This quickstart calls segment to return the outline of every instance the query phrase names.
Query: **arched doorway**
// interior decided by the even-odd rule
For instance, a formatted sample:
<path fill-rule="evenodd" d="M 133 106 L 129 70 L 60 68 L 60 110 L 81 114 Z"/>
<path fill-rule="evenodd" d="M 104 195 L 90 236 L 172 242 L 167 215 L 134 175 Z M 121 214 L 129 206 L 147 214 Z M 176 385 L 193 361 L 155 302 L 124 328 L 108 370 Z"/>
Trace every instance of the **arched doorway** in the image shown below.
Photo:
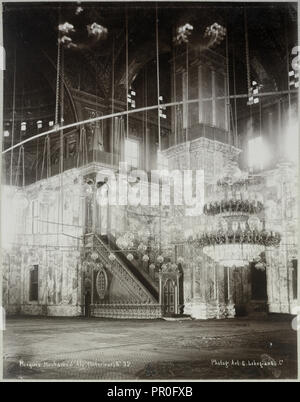
<path fill-rule="evenodd" d="M 255 316 L 264 316 L 267 312 L 268 308 L 267 307 L 267 280 L 265 264 L 261 263 L 254 263 L 256 262 L 250 264 L 251 286 L 251 299 L 249 307 L 247 310 L 248 315 Z"/>
<path fill-rule="evenodd" d="M 91 270 L 89 264 L 85 262 L 84 265 L 84 271 L 83 276 L 84 276 L 83 297 L 83 313 L 84 317 L 90 317 L 91 310 L 92 296 L 92 291 Z"/>
<path fill-rule="evenodd" d="M 267 284 L 266 269 L 264 268 L 257 267 L 258 264 L 252 263 L 251 264 L 251 299 L 257 301 L 267 301 Z"/>

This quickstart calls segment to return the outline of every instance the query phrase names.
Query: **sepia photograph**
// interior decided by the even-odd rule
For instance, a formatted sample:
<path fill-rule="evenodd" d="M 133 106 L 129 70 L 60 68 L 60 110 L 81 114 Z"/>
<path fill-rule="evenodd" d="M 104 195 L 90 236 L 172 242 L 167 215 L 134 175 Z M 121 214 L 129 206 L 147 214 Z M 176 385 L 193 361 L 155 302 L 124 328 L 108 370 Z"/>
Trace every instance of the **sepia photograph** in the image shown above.
<path fill-rule="evenodd" d="M 1 124 L 1 311 L 0 317 L 2 382 L 73 381 L 110 382 L 106 396 L 130 398 L 192 396 L 193 386 L 180 388 L 180 382 L 229 381 L 296 382 L 299 378 L 298 344 L 300 323 L 298 252 L 299 226 L 299 113 L 298 109 L 300 50 L 298 43 L 298 3 L 271 1 L 124 1 L 5 1 L 1 3 L 0 62 Z M 147 393 L 138 382 L 157 382 L 168 381 L 168 388 L 156 386 Z"/>

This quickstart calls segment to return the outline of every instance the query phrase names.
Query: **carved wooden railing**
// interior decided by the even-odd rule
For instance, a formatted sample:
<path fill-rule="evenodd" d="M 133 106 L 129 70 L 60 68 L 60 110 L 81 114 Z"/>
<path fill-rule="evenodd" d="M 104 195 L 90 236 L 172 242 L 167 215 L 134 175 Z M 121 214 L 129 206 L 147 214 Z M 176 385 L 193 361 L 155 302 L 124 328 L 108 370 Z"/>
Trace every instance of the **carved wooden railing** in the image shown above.
<path fill-rule="evenodd" d="M 91 306 L 91 315 L 94 317 L 108 318 L 121 319 L 157 319 L 161 318 L 163 314 L 162 310 L 162 306 L 158 304 L 137 304 L 115 303 L 113 304 L 107 304 L 95 305 Z"/>
<path fill-rule="evenodd" d="M 117 246 L 115 237 L 110 234 L 106 236 L 101 236 L 102 240 L 117 252 L 119 257 L 125 265 L 127 265 L 130 269 L 134 271 L 138 271 L 138 275 L 143 277 L 142 281 L 146 281 L 146 285 L 149 291 L 158 299 L 159 285 L 158 278 L 151 276 L 145 269 L 142 265 L 142 259 L 129 261 L 127 258 L 126 253 Z"/>
<path fill-rule="evenodd" d="M 104 243 L 102 239 L 97 235 L 93 234 L 93 241 L 94 247 L 97 251 L 100 259 L 106 267 L 122 284 L 127 290 L 130 297 L 130 302 L 138 304 L 158 304 L 158 291 L 157 294 L 149 290 L 149 287 L 145 281 L 142 277 L 139 272 L 135 271 L 121 260 L 119 256 L 115 254 L 115 258 L 112 262 L 109 257 L 112 253 L 112 251 L 108 245 Z"/>

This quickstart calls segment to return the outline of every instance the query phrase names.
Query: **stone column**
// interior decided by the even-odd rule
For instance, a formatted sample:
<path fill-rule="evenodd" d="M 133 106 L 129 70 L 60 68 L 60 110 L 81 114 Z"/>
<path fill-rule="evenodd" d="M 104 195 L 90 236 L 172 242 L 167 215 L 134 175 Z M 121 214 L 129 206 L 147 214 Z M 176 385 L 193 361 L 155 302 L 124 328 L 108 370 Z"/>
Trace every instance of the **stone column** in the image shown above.
<path fill-rule="evenodd" d="M 214 300 L 210 300 L 210 291 L 209 291 L 211 284 L 209 277 L 212 272 L 210 272 L 213 268 L 213 264 L 208 262 L 205 256 L 203 256 L 202 262 L 199 262 L 199 265 L 194 267 L 194 294 L 191 305 L 191 316 L 196 319 L 207 319 L 216 318 L 216 292 L 213 296 Z M 215 287 L 214 292 L 217 291 Z"/>
<path fill-rule="evenodd" d="M 188 99 L 188 95 L 187 78 L 187 72 L 183 72 L 182 75 L 182 88 L 183 92 L 182 96 L 183 100 L 183 129 L 188 129 L 189 120 L 188 117 L 188 104 L 186 103 Z"/>
<path fill-rule="evenodd" d="M 174 286 L 174 296 L 175 300 L 174 313 L 177 314 L 178 314 L 178 289 L 177 282 Z"/>
<path fill-rule="evenodd" d="M 150 141 L 149 128 L 146 128 L 145 143 L 145 150 L 146 148 L 145 155 L 145 170 L 148 171 L 151 169 L 150 163 L 151 165 L 150 156 L 149 158 L 151 144 Z"/>
<path fill-rule="evenodd" d="M 230 101 L 228 97 L 229 96 L 228 91 L 227 82 L 227 78 L 225 74 L 224 75 L 224 85 L 225 101 L 224 99 L 225 107 L 225 130 L 227 131 L 229 130 L 230 114 Z"/>
<path fill-rule="evenodd" d="M 94 266 L 92 266 L 91 269 L 92 273 L 91 271 L 91 305 L 95 304 L 94 303 Z"/>

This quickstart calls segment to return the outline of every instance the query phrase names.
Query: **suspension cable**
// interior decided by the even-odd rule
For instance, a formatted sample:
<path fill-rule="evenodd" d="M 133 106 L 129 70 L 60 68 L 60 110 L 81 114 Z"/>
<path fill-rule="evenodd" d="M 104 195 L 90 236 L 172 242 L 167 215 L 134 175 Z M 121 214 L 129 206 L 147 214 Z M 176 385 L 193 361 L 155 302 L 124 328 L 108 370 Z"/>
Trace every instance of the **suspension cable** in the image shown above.
<path fill-rule="evenodd" d="M 13 84 L 13 97 L 12 114 L 13 112 L 12 119 L 12 132 L 11 145 L 13 148 L 14 144 L 15 124 L 15 116 L 16 92 L 16 45 L 15 43 L 14 56 L 14 65 Z M 13 169 L 13 149 L 12 149 L 10 161 L 10 185 L 12 185 Z"/>
<path fill-rule="evenodd" d="M 248 99 L 250 98 L 251 94 L 251 73 L 250 60 L 249 47 L 248 28 L 248 24 L 246 7 L 244 7 L 244 13 L 245 33 L 245 42 L 246 62 L 247 77 L 248 95 Z M 253 115 L 252 106 L 250 103 L 250 108 L 249 113 L 250 111 L 251 133 L 250 131 L 251 138 L 253 135 Z"/>
<path fill-rule="evenodd" d="M 56 91 L 55 110 L 55 123 L 56 127 L 58 125 L 59 113 L 59 92 L 60 74 L 59 69 L 58 67 L 57 69 L 56 87 Z M 59 42 L 58 46 L 57 61 L 57 66 L 59 67 L 60 65 L 60 48 L 61 46 Z"/>
<path fill-rule="evenodd" d="M 77 157 L 77 168 L 79 167 L 80 161 L 80 154 L 82 151 L 82 131 L 83 127 L 80 127 L 79 138 L 79 143 Z"/>
<path fill-rule="evenodd" d="M 144 170 L 146 168 L 145 163 L 146 159 L 146 155 L 145 136 L 145 112 L 143 112 L 142 115 L 142 152 L 144 163 L 143 161 L 143 166 Z M 142 90 L 143 105 L 145 102 L 145 69 L 143 72 L 143 92 Z"/>
<path fill-rule="evenodd" d="M 244 17 L 245 37 L 245 46 L 246 60 L 246 64 L 247 82 L 248 92 L 248 96 L 250 96 L 251 88 L 251 81 L 250 62 L 249 47 L 248 28 L 248 24 L 246 6 L 244 9 Z"/>
<path fill-rule="evenodd" d="M 159 40 L 158 21 L 158 6 L 156 2 L 155 24 L 156 32 L 156 60 L 157 80 L 157 104 L 160 105 L 160 78 L 159 74 L 160 70 L 159 61 Z M 159 151 L 161 151 L 161 135 L 160 116 L 160 107 L 158 107 L 157 115 L 158 117 L 158 135 Z"/>
<path fill-rule="evenodd" d="M 128 99 L 129 89 L 129 54 L 128 43 L 129 39 L 128 28 L 128 9 L 126 6 L 125 17 L 125 27 L 126 35 L 125 33 L 126 39 L 126 109 L 127 113 L 126 122 L 126 136 L 127 140 L 129 136 L 129 119 L 128 115 L 129 107 Z"/>
<path fill-rule="evenodd" d="M 150 168 L 149 167 L 149 159 L 148 152 L 146 148 L 147 144 L 148 144 L 148 111 L 147 107 L 148 103 L 148 69 L 146 64 L 145 69 L 145 105 L 146 107 L 144 112 L 145 114 L 145 140 L 146 146 L 145 145 L 146 153 L 145 161 L 146 165 L 146 169 Z"/>
<path fill-rule="evenodd" d="M 228 121 L 228 144 L 231 145 L 231 118 L 230 97 L 229 99 L 230 93 L 230 88 L 229 81 L 230 77 L 229 64 L 229 45 L 228 34 L 228 30 L 227 28 L 226 37 L 226 92 L 227 96 L 226 97 L 226 110 Z"/>
<path fill-rule="evenodd" d="M 43 156 L 42 160 L 41 173 L 41 179 L 42 181 L 44 170 L 45 160 L 46 156 L 47 142 L 47 137 L 49 136 L 47 136 L 44 141 L 44 145 Z"/>
<path fill-rule="evenodd" d="M 262 137 L 262 106 L 260 101 L 259 106 L 259 127 L 260 137 Z"/>
<path fill-rule="evenodd" d="M 112 116 L 114 114 L 115 104 L 114 106 L 115 98 L 115 70 L 115 36 L 113 33 L 112 46 L 112 87 L 111 112 Z M 114 162 L 114 156 L 115 138 L 115 134 L 114 130 L 115 130 L 114 118 L 112 118 L 111 121 L 111 163 L 113 166 Z"/>
<path fill-rule="evenodd" d="M 105 120 L 114 117 L 122 117 L 127 115 L 126 110 L 121 112 L 117 112 L 112 115 L 111 114 L 74 122 L 63 126 L 64 130 L 96 122 L 97 121 Z M 52 129 L 44 132 L 33 136 L 22 141 L 16 144 L 12 147 L 10 147 L 2 151 L 2 154 L 5 154 L 22 145 L 44 136 L 52 134 L 57 133 L 57 127 Z M 177 102 L 172 102 L 166 103 L 162 105 L 156 105 L 139 108 L 127 111 L 129 115 L 132 114 L 139 113 L 147 109 L 148 111 L 157 110 L 161 106 L 167 107 L 171 107 L 177 105 L 183 105 L 184 101 L 179 101 Z M 257 95 L 258 97 L 271 96 L 277 96 L 286 94 L 289 92 L 286 90 L 282 91 L 276 91 L 261 93 Z M 239 94 L 235 96 L 230 96 L 230 99 L 240 99 L 247 98 L 249 94 Z M 199 98 L 195 99 L 192 99 L 187 102 L 190 104 L 195 103 L 199 103 Z M 225 96 L 221 96 L 214 99 L 220 100 L 224 100 Z M 212 100 L 212 98 L 203 98 L 202 101 L 208 101 Z M 292 93 L 298 93 L 298 89 L 289 91 Z"/>
<path fill-rule="evenodd" d="M 15 186 L 17 187 L 19 183 L 20 167 L 21 163 L 22 147 L 24 146 L 21 146 L 19 150 L 17 163 L 17 167 L 15 177 Z"/>
<path fill-rule="evenodd" d="M 188 40 L 186 43 L 186 99 L 184 100 L 188 101 L 189 100 L 189 53 Z M 185 106 L 185 110 L 186 114 L 185 118 L 186 124 L 186 142 L 188 142 L 189 138 L 189 106 L 188 102 L 187 102 Z"/>
<path fill-rule="evenodd" d="M 235 53 L 235 49 L 233 49 L 233 78 L 234 96 L 234 105 L 235 131 L 235 146 L 238 146 L 238 129 L 237 124 L 238 126 L 237 112 L 237 108 L 236 89 L 236 68 L 235 64 L 236 62 Z"/>
<path fill-rule="evenodd" d="M 36 181 L 38 181 L 38 166 L 39 150 L 39 139 L 37 139 L 36 150 Z"/>
<path fill-rule="evenodd" d="M 57 65 L 56 84 L 56 89 L 55 108 L 55 123 L 56 127 L 58 125 L 59 117 L 59 106 L 60 86 L 60 65 L 61 51 L 61 47 L 60 34 L 58 38 L 57 55 Z"/>
<path fill-rule="evenodd" d="M 83 145 L 84 159 L 85 157 L 83 164 L 89 163 L 88 162 L 88 153 L 87 140 L 86 131 L 84 128 L 83 135 Z"/>
<path fill-rule="evenodd" d="M 63 139 L 64 133 L 63 127 L 64 117 L 64 87 L 63 83 L 64 79 L 64 52 L 62 48 L 61 54 L 61 62 L 59 67 L 58 68 L 60 71 L 60 75 L 61 79 L 59 91 L 60 93 L 60 122 L 61 126 L 60 135 L 60 171 L 61 175 L 63 173 L 64 151 L 64 143 Z M 59 62 L 60 60 L 58 60 L 58 64 Z"/>
<path fill-rule="evenodd" d="M 61 55 L 61 64 L 59 68 L 60 72 L 61 79 L 60 86 L 60 122 L 61 126 L 60 133 L 60 172 L 62 176 L 64 165 L 64 132 L 63 128 L 64 116 L 64 87 L 63 83 L 64 79 L 64 51 L 62 48 Z"/>
<path fill-rule="evenodd" d="M 21 149 L 22 157 L 22 186 L 24 189 L 25 185 L 25 159 L 24 146 L 21 146 L 20 149 Z"/>
<path fill-rule="evenodd" d="M 173 85 L 173 99 L 176 103 L 177 96 L 176 79 L 176 47 L 174 41 L 173 42 Z M 175 106 L 174 111 L 174 130 L 175 136 L 174 140 L 176 146 L 177 144 L 177 106 Z M 173 37 L 175 37 L 175 32 L 173 33 Z M 175 31 L 175 27 L 174 30 Z"/>
<path fill-rule="evenodd" d="M 47 180 L 51 175 L 51 154 L 50 137 L 48 136 L 46 137 L 47 145 L 47 152 L 46 156 L 47 160 L 46 162 L 47 176 Z"/>
<path fill-rule="evenodd" d="M 41 180 L 43 179 L 44 173 L 45 163 L 46 165 L 46 178 L 48 179 L 51 175 L 51 163 L 50 144 L 50 139 L 49 135 L 47 135 L 44 142 L 44 146 L 42 163 L 41 172 Z"/>
<path fill-rule="evenodd" d="M 291 95 L 289 81 L 289 74 L 290 70 L 289 59 L 289 45 L 288 40 L 287 23 L 287 16 L 285 16 L 285 37 L 286 55 L 286 59 L 287 77 L 287 81 L 288 99 L 288 108 L 289 106 L 288 116 L 289 122 L 291 119 Z"/>

